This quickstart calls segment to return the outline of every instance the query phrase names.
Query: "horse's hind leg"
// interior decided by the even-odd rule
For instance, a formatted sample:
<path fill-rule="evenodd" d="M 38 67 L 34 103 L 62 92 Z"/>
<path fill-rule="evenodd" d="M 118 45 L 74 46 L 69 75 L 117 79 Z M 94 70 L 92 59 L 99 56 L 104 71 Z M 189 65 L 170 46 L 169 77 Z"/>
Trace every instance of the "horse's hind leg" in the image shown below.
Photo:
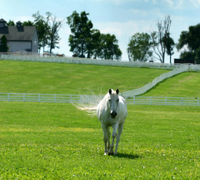
<path fill-rule="evenodd" d="M 108 151 L 110 148 L 110 127 L 108 125 L 107 130 L 108 142 Z"/>
<path fill-rule="evenodd" d="M 123 128 L 124 123 L 121 123 L 118 128 L 118 134 L 116 140 L 116 144 L 115 153 L 114 153 L 116 156 L 117 152 L 118 144 L 120 140 L 120 138 Z"/>

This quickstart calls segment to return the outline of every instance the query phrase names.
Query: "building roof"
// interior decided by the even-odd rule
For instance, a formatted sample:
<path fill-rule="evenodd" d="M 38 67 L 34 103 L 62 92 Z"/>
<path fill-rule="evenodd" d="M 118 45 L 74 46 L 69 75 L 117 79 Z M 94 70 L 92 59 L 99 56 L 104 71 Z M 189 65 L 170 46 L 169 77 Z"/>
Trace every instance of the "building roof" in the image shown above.
<path fill-rule="evenodd" d="M 4 28 L 0 28 L 0 35 L 3 34 L 5 35 L 8 41 L 31 41 L 36 30 L 36 27 L 34 26 L 19 26 L 21 27 L 13 26 L 5 26 Z"/>
<path fill-rule="evenodd" d="M 6 21 L 5 20 L 1 18 L 0 21 L 1 22 L 6 23 Z"/>

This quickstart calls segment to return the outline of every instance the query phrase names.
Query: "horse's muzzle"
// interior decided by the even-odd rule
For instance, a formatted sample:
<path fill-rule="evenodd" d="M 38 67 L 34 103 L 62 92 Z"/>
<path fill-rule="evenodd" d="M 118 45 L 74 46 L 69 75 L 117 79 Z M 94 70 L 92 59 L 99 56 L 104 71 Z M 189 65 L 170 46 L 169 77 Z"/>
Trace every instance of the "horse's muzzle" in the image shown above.
<path fill-rule="evenodd" d="M 111 111 L 110 114 L 112 118 L 115 118 L 117 114 L 117 112 L 115 111 Z"/>

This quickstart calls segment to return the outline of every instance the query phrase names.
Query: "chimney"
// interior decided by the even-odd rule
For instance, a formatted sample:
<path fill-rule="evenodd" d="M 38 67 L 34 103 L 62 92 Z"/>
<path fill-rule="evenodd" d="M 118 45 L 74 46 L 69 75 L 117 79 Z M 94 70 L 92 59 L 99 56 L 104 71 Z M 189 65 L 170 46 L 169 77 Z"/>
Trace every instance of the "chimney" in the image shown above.
<path fill-rule="evenodd" d="M 22 26 L 22 24 L 19 20 L 16 24 L 18 28 Z"/>
<path fill-rule="evenodd" d="M 5 27 L 7 22 L 3 19 L 1 17 L 0 22 L 0 28 L 4 28 Z"/>

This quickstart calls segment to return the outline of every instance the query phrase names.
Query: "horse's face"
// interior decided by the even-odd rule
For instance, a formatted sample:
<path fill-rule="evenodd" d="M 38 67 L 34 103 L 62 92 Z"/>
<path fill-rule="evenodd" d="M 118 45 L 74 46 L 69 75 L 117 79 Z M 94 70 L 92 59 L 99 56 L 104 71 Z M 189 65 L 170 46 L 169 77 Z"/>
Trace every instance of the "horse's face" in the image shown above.
<path fill-rule="evenodd" d="M 109 94 L 108 105 L 110 108 L 110 112 L 111 118 L 115 118 L 117 115 L 117 109 L 119 101 L 119 97 L 118 95 L 119 91 L 117 88 L 116 92 L 111 89 L 109 89 Z"/>

